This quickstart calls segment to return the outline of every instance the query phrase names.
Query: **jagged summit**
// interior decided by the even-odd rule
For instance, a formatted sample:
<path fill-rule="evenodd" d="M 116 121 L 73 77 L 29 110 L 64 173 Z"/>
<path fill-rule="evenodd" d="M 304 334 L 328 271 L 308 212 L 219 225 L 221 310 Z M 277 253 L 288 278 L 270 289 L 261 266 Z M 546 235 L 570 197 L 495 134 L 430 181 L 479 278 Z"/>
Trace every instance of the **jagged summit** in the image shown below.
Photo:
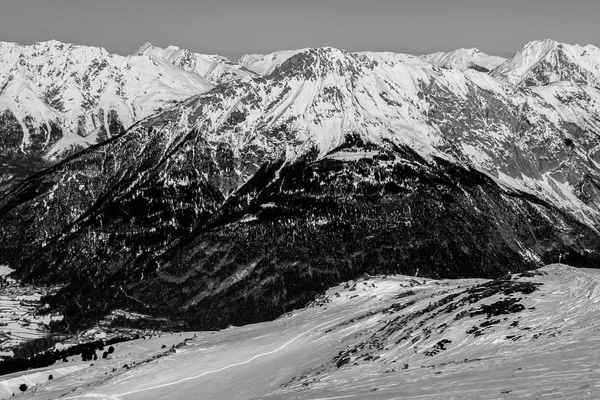
<path fill-rule="evenodd" d="M 238 64 L 255 73 L 261 75 L 266 75 L 270 73 L 279 65 L 294 55 L 304 51 L 310 50 L 307 48 L 302 49 L 278 51 L 267 54 L 248 54 L 243 56 L 238 60 Z"/>
<path fill-rule="evenodd" d="M 51 54 L 55 53 L 59 56 L 59 53 L 67 52 L 72 55 L 82 57 L 94 57 L 100 55 L 104 57 L 122 57 L 121 55 L 109 53 L 104 47 L 64 42 L 54 39 L 46 41 L 41 41 L 25 46 L 17 45 L 21 48 L 31 48 L 40 53 Z"/>
<path fill-rule="evenodd" d="M 517 85 L 534 86 L 545 85 L 556 82 L 565 81 L 581 84 L 598 86 L 600 82 L 600 49 L 592 45 L 585 46 L 564 44 L 550 39 L 529 42 L 511 58 L 497 67 L 492 73 L 493 76 Z"/>
<path fill-rule="evenodd" d="M 424 61 L 446 68 L 452 68 L 464 71 L 470 68 L 482 70 L 482 71 L 486 72 L 493 69 L 506 60 L 505 58 L 486 54 L 476 48 L 463 48 L 450 52 L 439 52 L 421 56 Z"/>
<path fill-rule="evenodd" d="M 75 146 L 86 146 L 105 139 L 137 121 L 176 102 L 211 89 L 214 85 L 196 74 L 187 72 L 168 63 L 139 56 L 125 57 L 108 53 L 104 48 L 66 44 L 55 40 L 26 46 L 0 43 L 0 109 L 4 137 L 11 136 L 1 151 L 5 156 L 61 154 Z"/>
<path fill-rule="evenodd" d="M 174 45 L 170 45 L 165 48 L 153 45 L 151 42 L 147 42 L 142 46 L 138 50 L 131 54 L 131 56 L 150 55 L 161 54 L 164 58 L 168 58 L 174 56 L 178 52 L 187 52 L 195 54 L 197 56 L 201 57 L 215 61 L 219 61 L 231 64 L 231 61 L 225 57 L 220 55 L 213 55 L 194 53 L 188 50 L 179 47 Z"/>
<path fill-rule="evenodd" d="M 183 70 L 194 73 L 206 79 L 215 85 L 244 77 L 252 74 L 245 70 L 239 65 L 233 64 L 228 58 L 218 55 L 209 55 L 197 53 L 171 45 L 166 48 L 157 47 L 147 43 L 133 54 L 140 56 L 148 56 L 159 60 L 163 60 Z"/>
<path fill-rule="evenodd" d="M 546 39 L 541 39 L 533 40 L 527 43 L 524 47 L 524 48 L 535 47 L 553 47 L 559 44 L 561 44 L 560 43 L 553 39 L 549 38 L 544 38 Z"/>
<path fill-rule="evenodd" d="M 151 42 L 147 42 L 137 50 L 130 55 L 135 56 L 143 55 L 148 49 L 150 49 L 154 47 Z"/>

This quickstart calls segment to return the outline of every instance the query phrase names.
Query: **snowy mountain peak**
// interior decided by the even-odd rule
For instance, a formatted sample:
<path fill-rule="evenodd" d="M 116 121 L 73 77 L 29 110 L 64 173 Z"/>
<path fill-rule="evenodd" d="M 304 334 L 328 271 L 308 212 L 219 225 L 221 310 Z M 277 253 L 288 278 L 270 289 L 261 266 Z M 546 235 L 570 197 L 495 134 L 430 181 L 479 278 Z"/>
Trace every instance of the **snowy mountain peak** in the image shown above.
<path fill-rule="evenodd" d="M 532 41 L 526 44 L 513 58 L 519 57 L 533 59 L 540 59 L 548 55 L 552 51 L 556 49 L 559 45 L 559 43 L 551 39 L 540 40 Z"/>
<path fill-rule="evenodd" d="M 289 69 L 292 65 L 297 66 L 302 64 L 306 67 L 310 66 L 317 67 L 322 66 L 318 60 L 326 60 L 330 61 L 341 60 L 346 60 L 350 57 L 363 55 L 372 56 L 388 54 L 393 56 L 397 53 L 386 53 L 364 52 L 350 53 L 345 50 L 329 46 L 322 47 L 304 48 L 299 49 L 278 51 L 266 54 L 247 54 L 241 57 L 236 63 L 246 69 L 255 73 L 255 74 L 265 76 L 271 74 L 276 68 Z"/>
<path fill-rule="evenodd" d="M 297 50 L 291 50 L 279 51 L 267 54 L 248 54 L 241 57 L 237 63 L 246 69 L 251 71 L 259 75 L 266 75 L 273 71 L 278 66 L 292 56 L 307 49 L 299 49 Z"/>
<path fill-rule="evenodd" d="M 0 154 L 7 156 L 53 154 L 57 152 L 68 151 L 74 146 L 84 146 L 107 138 L 140 119 L 192 96 L 212 89 L 214 85 L 196 74 L 184 71 L 166 62 L 158 62 L 148 57 L 131 56 L 127 57 L 110 54 L 103 48 L 70 44 L 54 40 L 26 46 L 0 43 L 0 124 L 5 135 L 11 136 L 11 146 L 0 148 Z"/>
<path fill-rule="evenodd" d="M 349 58 L 349 54 L 345 51 L 331 47 L 319 47 L 306 49 L 298 52 L 277 66 L 280 71 L 298 71 L 310 69 L 314 71 L 318 70 L 325 73 L 331 71 L 337 67 L 338 73 L 342 74 L 344 68 L 348 62 Z"/>
<path fill-rule="evenodd" d="M 550 49 L 555 47 L 562 43 L 560 43 L 552 39 L 548 38 L 546 38 L 547 39 L 534 40 L 527 43 L 524 47 L 524 49 Z"/>
<path fill-rule="evenodd" d="M 340 76 L 348 76 L 357 72 L 363 65 L 372 64 L 376 61 L 388 61 L 394 64 L 407 62 L 407 58 L 402 55 L 395 57 L 395 53 L 350 53 L 342 49 L 331 47 L 317 47 L 275 52 L 265 55 L 247 55 L 241 58 L 239 62 L 244 68 L 264 77 L 274 74 L 273 78 L 280 77 L 303 79 L 314 79 L 332 74 Z"/>
<path fill-rule="evenodd" d="M 70 43 L 66 43 L 56 40 L 51 40 L 47 41 L 37 42 L 29 46 L 18 46 L 23 49 L 34 49 L 34 52 L 42 52 L 50 54 L 59 53 L 68 53 L 72 55 L 76 55 L 89 57 L 93 55 L 111 56 L 105 48 L 101 47 L 82 45 Z M 25 50 L 23 54 L 28 54 L 32 51 Z"/>
<path fill-rule="evenodd" d="M 137 56 L 145 54 L 146 51 L 154 47 L 151 42 L 147 42 L 142 46 L 141 46 L 138 50 L 131 54 L 131 56 Z"/>
<path fill-rule="evenodd" d="M 476 48 L 463 48 L 450 52 L 439 52 L 421 56 L 422 60 L 441 67 L 461 70 L 462 71 L 469 69 L 476 69 L 485 72 L 493 69 L 505 61 L 505 59 L 501 57 L 486 54 Z"/>
<path fill-rule="evenodd" d="M 513 84 L 528 86 L 539 86 L 561 81 L 568 81 L 580 84 L 598 85 L 600 81 L 600 49 L 592 45 L 583 46 L 565 44 L 549 39 L 530 42 L 510 59 L 500 65 L 492 72 L 493 76 L 507 81 Z"/>
<path fill-rule="evenodd" d="M 202 54 L 197 53 L 171 45 L 165 48 L 163 48 L 147 43 L 133 54 L 146 56 L 165 61 L 185 71 L 191 72 L 198 75 L 216 85 L 225 82 L 238 79 L 245 76 L 251 75 L 250 71 L 245 71 L 240 65 L 232 64 L 230 60 L 223 56 Z"/>
<path fill-rule="evenodd" d="M 471 47 L 473 48 L 460 48 L 451 52 L 451 53 L 462 54 L 467 54 L 472 55 L 480 53 L 484 53 L 481 50 L 475 47 Z"/>
<path fill-rule="evenodd" d="M 181 57 L 191 57 L 191 56 L 210 62 L 215 62 L 227 64 L 231 64 L 230 60 L 223 56 L 219 55 L 212 55 L 195 53 L 186 49 L 182 49 L 178 46 L 170 45 L 165 48 L 155 46 L 150 44 L 149 46 L 143 46 L 135 53 L 138 55 L 148 55 L 174 62 Z"/>

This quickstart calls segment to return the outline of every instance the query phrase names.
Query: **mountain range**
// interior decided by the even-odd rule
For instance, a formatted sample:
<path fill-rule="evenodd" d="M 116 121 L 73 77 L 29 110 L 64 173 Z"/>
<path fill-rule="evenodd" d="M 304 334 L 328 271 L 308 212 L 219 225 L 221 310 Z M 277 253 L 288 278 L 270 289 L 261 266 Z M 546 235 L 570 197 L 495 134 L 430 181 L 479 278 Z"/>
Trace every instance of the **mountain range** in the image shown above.
<path fill-rule="evenodd" d="M 47 302 L 67 316 L 61 329 L 76 330 L 95 321 L 117 306 L 180 320 L 190 329 L 207 329 L 271 319 L 305 304 L 329 287 L 365 274 L 406 274 L 436 278 L 490 278 L 559 261 L 594 268 L 600 260 L 600 87 L 600 54 L 595 46 L 572 46 L 548 40 L 529 43 L 508 60 L 486 55 L 476 49 L 421 56 L 384 52 L 353 53 L 329 47 L 243 56 L 237 63 L 215 55 L 201 55 L 171 46 L 165 49 L 146 44 L 130 57 L 113 56 L 101 49 L 50 42 L 27 46 L 1 44 L 0 71 L 1 152 L 5 169 L 5 190 L 0 202 L 0 264 L 8 264 L 21 279 L 64 286 Z"/>

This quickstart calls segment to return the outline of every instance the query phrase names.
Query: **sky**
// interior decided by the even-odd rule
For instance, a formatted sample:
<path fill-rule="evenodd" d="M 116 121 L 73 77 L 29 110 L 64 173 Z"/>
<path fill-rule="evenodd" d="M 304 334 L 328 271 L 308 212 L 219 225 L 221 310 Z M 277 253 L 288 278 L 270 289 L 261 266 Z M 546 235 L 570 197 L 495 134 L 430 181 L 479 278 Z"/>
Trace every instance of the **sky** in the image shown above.
<path fill-rule="evenodd" d="M 69 43 L 102 46 L 112 53 L 130 54 L 147 42 L 163 47 L 174 45 L 200 53 L 219 54 L 235 59 L 246 53 L 265 53 L 279 50 L 309 47 L 331 46 L 351 51 L 389 51 L 419 54 L 474 47 L 491 54 L 509 56 L 532 40 L 549 38 L 569 44 L 594 44 L 600 47 L 600 30 L 596 22 L 600 20 L 600 0 L 303 0 L 0 0 L 0 40 L 26 44 L 53 39 Z"/>

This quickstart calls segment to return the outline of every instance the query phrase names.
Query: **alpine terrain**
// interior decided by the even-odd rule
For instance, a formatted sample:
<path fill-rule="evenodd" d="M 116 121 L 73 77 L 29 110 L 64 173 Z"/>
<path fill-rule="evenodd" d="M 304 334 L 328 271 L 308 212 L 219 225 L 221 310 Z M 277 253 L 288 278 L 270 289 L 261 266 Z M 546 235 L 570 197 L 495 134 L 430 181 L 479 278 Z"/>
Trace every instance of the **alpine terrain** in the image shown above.
<path fill-rule="evenodd" d="M 61 362 L 43 369 L 2 378 L 2 393 L 7 399 L 23 383 L 31 387 L 21 399 L 167 399 L 396 399 L 400 398 L 447 399 L 559 398 L 564 399 L 593 399 L 598 397 L 598 330 L 600 326 L 598 303 L 598 270 L 577 269 L 556 263 L 533 272 L 507 275 L 497 280 L 432 280 L 407 276 L 365 277 L 331 288 L 305 308 L 285 315 L 277 320 L 214 332 L 196 332 L 156 335 L 116 345 L 111 358 L 93 362 Z"/>
<path fill-rule="evenodd" d="M 247 55 L 235 62 L 216 55 L 202 55 L 172 46 L 165 49 L 146 44 L 130 57 L 111 55 L 102 49 L 50 42 L 27 46 L 0 44 L 0 110 L 4 109 L 0 135 L 5 184 L 0 190 L 0 263 L 13 269 L 12 277 L 24 283 L 56 288 L 41 299 L 40 313 L 63 315 L 51 323 L 52 330 L 67 334 L 105 327 L 107 317 L 126 310 L 113 327 L 202 331 L 259 323 L 214 333 L 199 333 L 181 350 L 163 354 L 154 350 L 157 345 L 177 345 L 161 339 L 114 358 L 144 364 L 129 372 L 115 371 L 111 363 L 54 373 L 64 377 L 40 388 L 35 396 L 60 396 L 77 377 L 86 384 L 72 398 L 107 394 L 108 398 L 191 398 L 214 380 L 228 379 L 224 371 L 239 369 L 237 398 L 356 398 L 403 395 L 436 397 L 469 369 L 483 370 L 477 381 L 460 388 L 460 393 L 486 386 L 473 397 L 492 397 L 527 389 L 527 379 L 559 342 L 561 354 L 584 355 L 568 368 L 595 373 L 581 345 L 591 346 L 600 248 L 600 48 L 545 41 L 531 42 L 509 59 L 487 55 L 475 49 L 419 56 L 386 52 L 351 52 L 329 47 Z M 510 387 L 488 384 L 515 372 L 506 368 L 507 360 L 522 360 L 525 380 Z M 596 391 L 590 380 L 557 395 Z M 422 392 L 418 378 L 440 381 Z M 207 399 L 226 397 L 215 385 Z M 177 365 L 171 374 L 158 373 L 166 363 Z"/>
<path fill-rule="evenodd" d="M 215 86 L 197 74 L 187 72 L 160 58 L 141 55 L 126 57 L 108 54 L 105 49 L 66 44 L 55 41 L 51 41 L 24 47 L 14 43 L 0 42 L 0 153 L 3 165 L 0 181 L 35 171 L 49 159 L 61 159 L 92 144 L 103 141 L 118 133 L 138 120 L 194 95 L 210 90 Z"/>

